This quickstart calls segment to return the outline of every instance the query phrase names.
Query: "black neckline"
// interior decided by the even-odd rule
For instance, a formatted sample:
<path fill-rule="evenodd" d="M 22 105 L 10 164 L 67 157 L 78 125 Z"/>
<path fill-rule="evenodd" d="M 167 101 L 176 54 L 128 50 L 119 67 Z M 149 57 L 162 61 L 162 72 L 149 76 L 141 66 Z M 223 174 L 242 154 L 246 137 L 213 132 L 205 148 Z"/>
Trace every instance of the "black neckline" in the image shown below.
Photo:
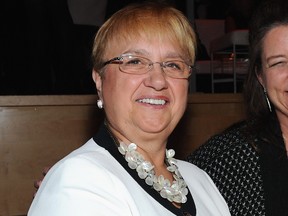
<path fill-rule="evenodd" d="M 181 208 L 176 208 L 171 202 L 166 199 L 162 198 L 160 194 L 150 186 L 146 184 L 144 180 L 139 178 L 137 173 L 136 170 L 133 170 L 128 167 L 128 164 L 123 156 L 119 152 L 107 128 L 104 124 L 102 124 L 98 132 L 93 138 L 96 143 L 100 146 L 106 149 L 123 167 L 140 186 L 153 198 L 157 201 L 163 206 L 170 211 L 176 215 L 182 216 L 185 215 L 196 215 L 196 209 L 194 201 L 190 191 L 188 192 L 187 197 L 187 202 L 181 205 Z"/>

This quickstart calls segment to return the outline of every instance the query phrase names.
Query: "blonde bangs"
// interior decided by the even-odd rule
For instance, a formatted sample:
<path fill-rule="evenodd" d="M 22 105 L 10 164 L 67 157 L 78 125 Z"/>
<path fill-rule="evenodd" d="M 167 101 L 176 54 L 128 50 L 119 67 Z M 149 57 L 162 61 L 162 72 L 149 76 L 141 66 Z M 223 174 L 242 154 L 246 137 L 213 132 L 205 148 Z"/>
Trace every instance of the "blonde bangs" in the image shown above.
<path fill-rule="evenodd" d="M 169 7 L 165 8 L 153 7 L 149 8 L 135 7 L 132 6 L 119 11 L 108 20 L 99 30 L 94 42 L 93 51 L 93 61 L 94 69 L 99 70 L 101 69 L 103 61 L 106 57 L 106 53 L 105 50 L 113 49 L 113 46 L 118 44 L 127 43 L 144 38 L 148 40 L 155 40 L 155 38 L 159 38 L 159 40 L 166 38 L 173 43 L 179 45 L 184 55 L 185 60 L 193 64 L 195 59 L 196 38 L 189 22 L 184 15 L 183 15 L 176 9 Z"/>

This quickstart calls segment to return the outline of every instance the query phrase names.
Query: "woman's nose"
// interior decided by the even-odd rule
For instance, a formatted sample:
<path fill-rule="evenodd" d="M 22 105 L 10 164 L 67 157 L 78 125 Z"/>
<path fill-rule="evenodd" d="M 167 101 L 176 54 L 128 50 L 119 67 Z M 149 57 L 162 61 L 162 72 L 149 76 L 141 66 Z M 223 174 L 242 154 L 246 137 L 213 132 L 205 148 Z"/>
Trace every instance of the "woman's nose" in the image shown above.
<path fill-rule="evenodd" d="M 164 69 L 161 63 L 156 62 L 151 65 L 151 69 L 149 70 L 147 74 L 147 78 L 145 79 L 144 83 L 147 87 L 151 87 L 158 91 L 163 90 L 161 89 L 166 89 L 168 85 L 167 82 L 167 77 L 164 71 Z"/>

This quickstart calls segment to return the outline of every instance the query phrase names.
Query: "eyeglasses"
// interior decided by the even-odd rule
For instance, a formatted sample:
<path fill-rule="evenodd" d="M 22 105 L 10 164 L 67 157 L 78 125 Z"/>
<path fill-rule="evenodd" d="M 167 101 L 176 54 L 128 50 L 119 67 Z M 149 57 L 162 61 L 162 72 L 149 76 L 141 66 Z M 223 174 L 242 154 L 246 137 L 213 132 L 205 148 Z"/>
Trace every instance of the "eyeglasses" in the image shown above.
<path fill-rule="evenodd" d="M 103 66 L 105 66 L 108 64 L 119 64 L 119 70 L 125 73 L 139 75 L 144 74 L 151 70 L 156 63 L 160 65 L 166 75 L 172 78 L 185 79 L 187 79 L 191 74 L 193 66 L 189 65 L 183 61 L 181 60 L 171 60 L 163 62 L 152 62 L 151 60 L 144 57 L 128 54 L 124 54 L 120 56 L 113 58 L 110 60 L 104 63 Z"/>

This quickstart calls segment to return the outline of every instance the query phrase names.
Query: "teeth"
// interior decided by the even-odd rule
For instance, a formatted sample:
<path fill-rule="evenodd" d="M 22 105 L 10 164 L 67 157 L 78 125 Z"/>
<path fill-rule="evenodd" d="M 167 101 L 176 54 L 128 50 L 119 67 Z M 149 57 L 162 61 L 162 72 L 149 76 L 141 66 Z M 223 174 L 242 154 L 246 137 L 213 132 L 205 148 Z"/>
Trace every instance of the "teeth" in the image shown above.
<path fill-rule="evenodd" d="M 143 99 L 139 100 L 139 102 L 144 103 L 146 103 L 156 105 L 164 105 L 166 103 L 165 100 L 157 99 Z"/>

